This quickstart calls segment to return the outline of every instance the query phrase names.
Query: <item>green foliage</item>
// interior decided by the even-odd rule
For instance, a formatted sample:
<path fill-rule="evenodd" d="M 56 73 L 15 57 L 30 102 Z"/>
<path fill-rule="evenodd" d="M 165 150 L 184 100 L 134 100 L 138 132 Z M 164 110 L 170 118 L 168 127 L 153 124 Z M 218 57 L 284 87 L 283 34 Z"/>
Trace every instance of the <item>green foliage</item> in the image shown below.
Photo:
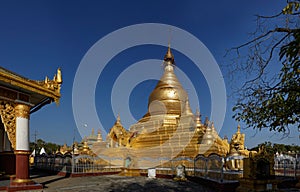
<path fill-rule="evenodd" d="M 261 73 L 254 81 L 250 81 L 251 83 L 244 87 L 242 96 L 233 108 L 235 113 L 234 118 L 239 121 L 244 121 L 248 127 L 252 127 L 255 129 L 269 128 L 270 131 L 275 131 L 288 133 L 291 125 L 296 126 L 300 131 L 300 49 L 300 30 L 295 23 L 295 28 L 278 28 L 268 31 L 277 34 L 282 34 L 281 40 L 273 41 L 269 58 L 271 58 L 274 50 L 279 47 L 278 59 L 277 63 L 281 63 L 282 65 L 280 72 L 273 80 L 267 80 L 261 75 L 266 66 L 268 65 L 270 60 L 264 60 L 262 56 L 264 53 L 257 51 L 256 53 L 263 64 L 260 69 Z M 300 1 L 290 1 L 284 9 L 283 8 L 282 14 L 298 17 L 299 20 L 299 11 Z M 254 46 L 261 46 L 264 41 L 260 39 L 260 43 Z M 263 34 L 261 37 L 265 37 Z M 250 43 L 256 43 L 255 41 Z"/>
<path fill-rule="evenodd" d="M 259 148 L 263 146 L 268 152 L 275 154 L 276 152 L 281 153 L 286 153 L 291 152 L 300 153 L 300 146 L 294 145 L 277 144 L 276 143 L 272 144 L 271 142 L 264 142 L 266 143 L 257 144 L 259 145 L 251 149 L 253 151 L 259 151 Z"/>
<path fill-rule="evenodd" d="M 258 146 L 251 149 L 251 151 L 256 151 L 258 152 L 260 148 L 261 148 L 263 147 L 267 152 L 271 154 L 275 154 L 276 152 L 273 147 L 271 142 L 267 142 L 259 144 L 258 145 Z"/>
<path fill-rule="evenodd" d="M 37 143 L 31 142 L 30 143 L 30 149 L 32 152 L 35 148 L 37 153 L 38 153 L 41 149 L 43 146 L 47 154 L 51 154 L 56 152 L 56 150 L 59 150 L 60 146 L 60 145 L 54 143 L 42 141 L 44 140 L 40 139 L 39 139 L 35 142 Z"/>
<path fill-rule="evenodd" d="M 300 44 L 300 30 L 299 30 L 293 34 L 294 39 L 289 43 L 281 48 L 280 54 L 280 58 L 283 63 L 283 66 L 279 74 L 279 81 L 274 87 L 265 87 L 258 85 L 256 87 L 249 95 L 248 99 L 238 103 L 233 109 L 235 111 L 240 111 L 233 116 L 238 120 L 243 120 L 247 124 L 259 129 L 267 127 L 271 130 L 280 131 L 278 132 L 286 131 L 289 125 L 298 125 L 299 130 L 300 128 L 299 120 L 300 122 L 300 62 L 299 58 Z"/>

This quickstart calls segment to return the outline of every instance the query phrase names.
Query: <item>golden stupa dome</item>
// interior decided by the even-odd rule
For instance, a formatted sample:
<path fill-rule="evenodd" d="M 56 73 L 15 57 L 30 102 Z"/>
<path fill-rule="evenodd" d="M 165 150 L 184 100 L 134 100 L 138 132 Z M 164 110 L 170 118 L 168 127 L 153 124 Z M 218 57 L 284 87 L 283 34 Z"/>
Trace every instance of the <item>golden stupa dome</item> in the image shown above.
<path fill-rule="evenodd" d="M 151 115 L 164 114 L 170 114 L 181 115 L 181 114 L 185 108 L 186 102 L 188 98 L 187 94 L 178 80 L 174 72 L 174 57 L 169 46 L 166 54 L 164 58 L 164 73 L 154 89 L 150 95 L 148 102 L 148 112 L 145 116 Z"/>

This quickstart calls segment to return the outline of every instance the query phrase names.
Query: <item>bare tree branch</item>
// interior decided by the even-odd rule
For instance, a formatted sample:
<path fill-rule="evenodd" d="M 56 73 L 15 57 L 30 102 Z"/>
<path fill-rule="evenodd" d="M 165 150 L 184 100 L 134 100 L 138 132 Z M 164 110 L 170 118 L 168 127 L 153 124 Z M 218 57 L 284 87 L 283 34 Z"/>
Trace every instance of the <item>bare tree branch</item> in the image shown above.
<path fill-rule="evenodd" d="M 271 131 L 283 132 L 283 138 L 289 135 L 291 125 L 296 126 L 300 129 L 300 73 L 299 69 L 300 63 L 299 59 L 300 55 L 300 40 L 299 17 L 300 13 L 298 11 L 300 4 L 300 0 L 295 1 L 288 1 L 286 7 L 280 13 L 270 16 L 265 16 L 257 15 L 257 29 L 251 34 L 252 39 L 245 43 L 227 50 L 226 55 L 233 50 L 236 51 L 237 56 L 233 63 L 228 66 L 233 69 L 230 74 L 235 77 L 240 71 L 244 75 L 240 77 L 246 81 L 235 92 L 238 100 L 232 110 L 235 111 L 234 118 L 239 121 L 243 120 L 248 127 L 252 127 L 257 130 L 267 128 Z M 271 68 L 267 68 L 271 63 L 275 66 Z M 282 64 L 280 70 L 277 69 L 278 65 Z M 274 23 L 274 18 L 278 18 L 277 22 Z M 274 74 L 274 69 L 278 70 Z"/>
<path fill-rule="evenodd" d="M 261 66 L 260 71 L 258 75 L 253 79 L 249 80 L 244 83 L 243 87 L 250 83 L 251 83 L 259 79 L 263 74 L 265 69 L 271 60 L 273 56 L 273 53 L 275 49 L 276 48 L 291 34 L 289 33 L 287 34 L 282 38 L 273 46 L 272 47 L 268 58 L 264 63 L 262 67 Z"/>
<path fill-rule="evenodd" d="M 266 19 L 274 18 L 278 17 L 283 14 L 282 11 L 280 13 L 270 16 L 254 15 L 257 16 L 255 17 Z"/>
<path fill-rule="evenodd" d="M 231 50 L 236 50 L 251 44 L 269 35 L 270 34 L 277 32 L 281 32 L 290 33 L 288 34 L 293 33 L 299 31 L 300 29 L 296 29 L 282 28 L 275 28 L 274 30 L 270 30 L 264 34 L 261 35 L 253 39 L 252 40 L 245 43 L 239 46 L 231 48 Z"/>

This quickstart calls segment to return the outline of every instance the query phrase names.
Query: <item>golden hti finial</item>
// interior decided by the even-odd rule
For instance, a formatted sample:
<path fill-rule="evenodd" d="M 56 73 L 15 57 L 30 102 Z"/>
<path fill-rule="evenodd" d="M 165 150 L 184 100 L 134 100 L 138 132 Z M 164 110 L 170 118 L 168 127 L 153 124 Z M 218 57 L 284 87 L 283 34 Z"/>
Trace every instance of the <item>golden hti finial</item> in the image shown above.
<path fill-rule="evenodd" d="M 166 55 L 164 56 L 164 60 L 166 64 L 174 64 L 174 57 L 171 51 L 170 44 L 169 42 L 168 47 L 168 49 Z"/>

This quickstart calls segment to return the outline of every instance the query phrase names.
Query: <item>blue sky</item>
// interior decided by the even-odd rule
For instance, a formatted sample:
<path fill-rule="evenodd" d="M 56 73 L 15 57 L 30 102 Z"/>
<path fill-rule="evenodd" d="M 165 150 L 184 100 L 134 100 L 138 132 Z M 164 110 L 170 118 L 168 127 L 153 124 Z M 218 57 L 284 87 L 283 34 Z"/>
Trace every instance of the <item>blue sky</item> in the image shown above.
<path fill-rule="evenodd" d="M 192 34 L 205 44 L 221 67 L 231 60 L 225 57 L 226 50 L 249 40 L 248 33 L 255 31 L 255 14 L 270 15 L 277 13 L 284 5 L 285 1 L 262 0 L 242 1 L 235 0 L 229 1 L 199 1 L 195 0 L 187 1 L 94 1 L 3 1 L 0 4 L 0 65 L 23 76 L 32 79 L 41 80 L 48 76 L 52 77 L 58 67 L 61 67 L 63 76 L 62 95 L 59 107 L 52 103 L 31 116 L 30 130 L 32 141 L 34 130 L 38 131 L 38 138 L 61 144 L 65 143 L 71 144 L 75 130 L 76 141 L 82 139 L 77 129 L 83 129 L 75 124 L 72 108 L 72 87 L 77 68 L 88 50 L 99 40 L 115 30 L 131 25 L 145 23 L 159 23 L 176 26 Z M 103 125 L 103 129 L 108 130 L 113 124 L 115 120 L 114 113 L 110 106 L 111 89 L 115 80 L 122 71 L 132 64 L 144 59 L 163 59 L 167 47 L 151 45 L 132 47 L 120 53 L 109 62 L 99 78 L 96 88 L 95 99 L 98 116 Z M 190 60 L 180 53 L 174 50 L 175 59 L 178 67 L 186 73 L 193 83 L 199 97 L 200 111 L 204 117 L 210 115 L 210 99 L 209 90 L 201 72 L 192 64 Z M 141 83 L 133 89 L 129 99 L 130 111 L 137 120 L 147 112 L 148 96 L 156 83 L 153 79 Z M 251 147 L 268 140 L 280 143 L 299 144 L 298 132 L 291 133 L 291 138 L 280 139 L 281 135 L 275 135 L 266 131 L 259 132 L 250 129 L 242 131 L 246 133 L 246 146 Z M 220 132 L 221 137 L 226 135 L 230 138 L 236 130 L 237 124 L 232 118 L 231 108 L 234 100 L 228 96 L 227 102 L 227 110 L 224 124 Z M 232 92 L 230 88 L 231 84 L 227 76 L 227 68 L 221 68 L 223 74 L 228 95 Z M 90 128 L 100 129 L 88 125 L 86 129 L 90 132 Z M 165 42 L 166 46 L 170 37 L 166 36 Z M 128 123 L 121 115 L 122 122 Z M 117 42 L 112 46 L 118 46 Z M 192 106 L 194 113 L 196 108 Z"/>

